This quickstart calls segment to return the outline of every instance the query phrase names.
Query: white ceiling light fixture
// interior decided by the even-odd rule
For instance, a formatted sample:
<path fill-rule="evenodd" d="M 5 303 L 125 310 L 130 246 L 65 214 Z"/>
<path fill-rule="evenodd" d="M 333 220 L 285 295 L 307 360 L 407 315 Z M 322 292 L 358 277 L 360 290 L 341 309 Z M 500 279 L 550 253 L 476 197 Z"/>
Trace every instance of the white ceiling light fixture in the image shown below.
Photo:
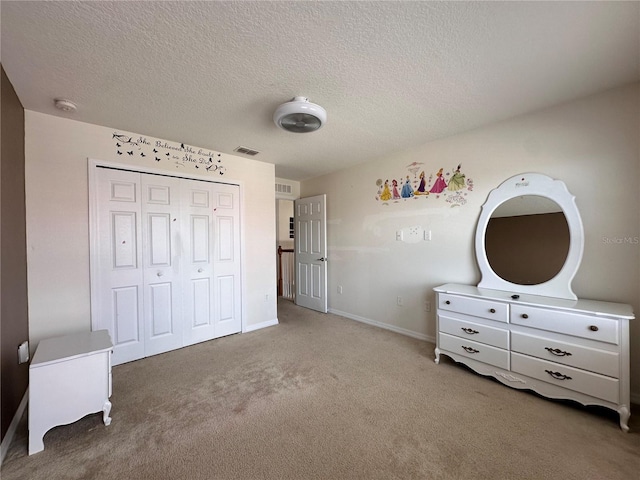
<path fill-rule="evenodd" d="M 73 112 L 77 111 L 77 105 L 72 102 L 68 100 L 59 98 L 54 100 L 54 103 L 55 107 L 65 112 Z"/>
<path fill-rule="evenodd" d="M 273 119 L 277 126 L 287 131 L 295 133 L 306 133 L 315 131 L 319 129 L 326 123 L 327 115 L 325 109 L 318 105 L 309 102 L 308 98 L 301 96 L 296 96 L 290 101 L 280 105 L 274 113 Z"/>

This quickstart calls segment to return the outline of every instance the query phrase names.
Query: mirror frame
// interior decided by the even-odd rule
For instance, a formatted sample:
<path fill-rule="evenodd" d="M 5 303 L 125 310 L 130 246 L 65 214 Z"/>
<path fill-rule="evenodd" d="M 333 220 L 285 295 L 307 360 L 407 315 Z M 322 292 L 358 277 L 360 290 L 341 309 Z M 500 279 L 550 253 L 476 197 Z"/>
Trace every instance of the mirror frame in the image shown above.
<path fill-rule="evenodd" d="M 573 196 L 562 181 L 537 173 L 523 173 L 510 178 L 491 191 L 486 201 L 482 207 L 476 230 L 475 245 L 476 257 L 481 274 L 481 279 L 477 287 L 520 293 L 575 300 L 578 299 L 571 289 L 571 283 L 581 263 L 584 247 L 584 234 L 582 221 Z M 559 273 L 548 281 L 534 285 L 523 285 L 512 283 L 498 276 L 492 269 L 486 255 L 485 244 L 485 236 L 489 220 L 497 207 L 507 200 L 525 195 L 534 195 L 548 198 L 558 204 L 564 213 L 568 225 L 570 237 L 569 248 L 565 262 Z"/>

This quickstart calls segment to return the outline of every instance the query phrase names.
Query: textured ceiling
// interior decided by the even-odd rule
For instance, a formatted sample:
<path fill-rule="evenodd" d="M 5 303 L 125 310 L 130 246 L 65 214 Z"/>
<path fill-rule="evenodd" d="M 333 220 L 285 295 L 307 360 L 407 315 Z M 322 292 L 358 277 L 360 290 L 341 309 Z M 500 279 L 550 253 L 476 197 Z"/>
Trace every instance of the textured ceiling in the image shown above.
<path fill-rule="evenodd" d="M 302 180 L 511 117 L 640 80 L 640 2 L 247 2 L 19 2 L 1 1 L 1 61 L 25 108 L 228 153 L 242 145 L 262 152 L 254 159 L 275 164 L 277 177 Z M 297 135 L 277 129 L 271 118 L 276 106 L 300 94 L 328 110 L 328 122 L 321 131 Z M 55 97 L 69 98 L 80 106 L 76 114 L 61 113 L 52 106 Z"/>

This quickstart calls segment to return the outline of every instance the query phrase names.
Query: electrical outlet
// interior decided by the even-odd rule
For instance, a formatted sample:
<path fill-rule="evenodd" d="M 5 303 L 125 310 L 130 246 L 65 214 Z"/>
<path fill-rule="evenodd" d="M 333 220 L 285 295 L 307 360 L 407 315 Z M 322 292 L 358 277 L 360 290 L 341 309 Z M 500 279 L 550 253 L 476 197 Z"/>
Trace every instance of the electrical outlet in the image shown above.
<path fill-rule="evenodd" d="M 342 285 L 338 285 L 337 290 L 338 294 L 343 294 L 343 289 Z"/>
<path fill-rule="evenodd" d="M 403 241 L 403 232 L 402 230 L 398 230 L 397 232 L 396 230 L 396 241 Z"/>
<path fill-rule="evenodd" d="M 426 230 L 422 233 L 424 233 L 424 240 L 427 241 L 431 241 L 432 239 L 432 237 L 431 230 Z"/>
<path fill-rule="evenodd" d="M 269 294 L 265 294 L 265 300 L 263 301 L 268 302 L 269 300 Z"/>
<path fill-rule="evenodd" d="M 397 306 L 403 306 L 403 298 L 399 296 L 397 298 Z"/>
<path fill-rule="evenodd" d="M 426 312 L 430 312 L 431 310 L 431 302 L 429 301 L 425 301 L 424 304 L 424 311 Z"/>
<path fill-rule="evenodd" d="M 18 363 L 21 364 L 25 363 L 29 361 L 29 350 L 28 341 L 24 341 L 23 343 L 19 345 L 18 350 Z"/>

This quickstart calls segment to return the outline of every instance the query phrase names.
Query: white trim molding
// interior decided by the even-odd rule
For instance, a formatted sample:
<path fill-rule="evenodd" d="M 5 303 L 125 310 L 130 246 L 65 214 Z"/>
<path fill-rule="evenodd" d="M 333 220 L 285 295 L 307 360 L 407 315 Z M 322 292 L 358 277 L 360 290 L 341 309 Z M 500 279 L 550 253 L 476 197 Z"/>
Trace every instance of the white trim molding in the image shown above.
<path fill-rule="evenodd" d="M 242 333 L 246 333 L 258 330 L 269 327 L 274 326 L 279 324 L 279 322 L 277 318 L 274 319 L 259 323 L 250 325 L 243 325 Z"/>
<path fill-rule="evenodd" d="M 431 336 L 385 323 L 363 317 L 345 312 L 330 308 L 328 311 L 333 314 L 341 316 L 353 320 L 388 330 L 407 336 L 421 340 L 427 341 L 435 344 L 435 338 Z"/>

